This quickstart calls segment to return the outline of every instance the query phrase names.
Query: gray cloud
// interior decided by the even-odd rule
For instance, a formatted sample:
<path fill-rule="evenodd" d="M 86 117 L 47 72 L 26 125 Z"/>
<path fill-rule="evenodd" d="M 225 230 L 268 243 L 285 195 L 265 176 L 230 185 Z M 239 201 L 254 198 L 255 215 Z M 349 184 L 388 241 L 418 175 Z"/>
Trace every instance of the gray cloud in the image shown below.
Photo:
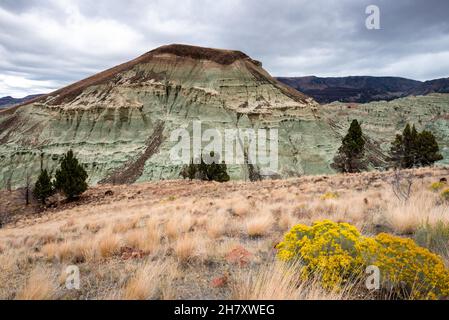
<path fill-rule="evenodd" d="M 266 69 L 272 74 L 278 76 L 300 76 L 307 75 L 330 76 L 359 75 L 391 75 L 423 80 L 449 76 L 449 2 L 444 0 L 417 1 L 405 0 L 351 0 L 303 1 L 211 0 L 163 1 L 131 0 L 127 1 L 101 0 L 94 1 L 48 0 L 35 1 L 17 0 L 3 0 L 0 4 L 0 96 L 8 95 L 21 96 L 34 93 L 47 92 L 133 58 L 160 45 L 172 43 L 183 43 L 220 48 L 238 49 L 263 62 Z M 381 30 L 366 30 L 365 25 L 365 7 L 370 4 L 379 5 L 381 12 Z"/>

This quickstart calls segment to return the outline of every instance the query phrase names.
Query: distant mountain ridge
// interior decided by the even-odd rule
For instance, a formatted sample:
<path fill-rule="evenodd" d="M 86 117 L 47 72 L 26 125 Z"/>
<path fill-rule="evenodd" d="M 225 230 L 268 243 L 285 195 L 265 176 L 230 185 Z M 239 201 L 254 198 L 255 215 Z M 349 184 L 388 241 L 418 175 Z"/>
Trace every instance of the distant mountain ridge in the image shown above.
<path fill-rule="evenodd" d="M 364 103 L 383 100 L 388 101 L 407 96 L 424 95 L 431 93 L 449 93 L 449 78 L 436 79 L 424 82 L 398 77 L 379 77 L 363 76 L 333 77 L 325 78 L 313 76 L 307 76 L 305 77 L 277 77 L 278 80 L 312 97 L 318 102 L 322 104 L 329 103 L 336 101 L 345 102 Z"/>
<path fill-rule="evenodd" d="M 0 108 L 3 108 L 16 105 L 21 104 L 39 97 L 43 95 L 41 94 L 37 94 L 33 95 L 29 95 L 23 98 L 14 98 L 10 96 L 8 96 L 0 98 Z"/>
<path fill-rule="evenodd" d="M 441 79 L 437 79 L 424 82 L 419 86 L 411 90 L 408 94 L 409 95 L 426 95 L 432 93 L 449 93 L 449 78 L 439 78 Z"/>

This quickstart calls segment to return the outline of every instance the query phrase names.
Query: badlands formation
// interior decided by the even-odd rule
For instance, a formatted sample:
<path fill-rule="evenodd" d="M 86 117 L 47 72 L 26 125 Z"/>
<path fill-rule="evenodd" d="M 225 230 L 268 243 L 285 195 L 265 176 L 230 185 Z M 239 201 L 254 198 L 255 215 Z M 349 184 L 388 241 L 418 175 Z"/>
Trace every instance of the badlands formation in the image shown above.
<path fill-rule="evenodd" d="M 24 186 L 29 175 L 34 181 L 42 165 L 54 172 L 63 153 L 72 148 L 89 173 L 89 183 L 93 185 L 104 182 L 129 183 L 180 178 L 181 165 L 174 164 L 170 159 L 170 151 L 176 143 L 169 138 L 173 131 L 182 128 L 192 132 L 193 121 L 201 121 L 202 129 L 215 128 L 221 132 L 227 129 L 278 129 L 279 167 L 276 176 L 284 178 L 302 175 L 331 173 L 330 163 L 352 119 L 360 119 L 369 146 L 367 155 L 371 168 L 384 168 L 389 143 L 407 121 L 415 123 L 418 128 L 431 130 L 436 136 L 447 165 L 449 157 L 449 95 L 437 94 L 399 99 L 388 102 L 376 102 L 365 104 L 352 104 L 334 103 L 321 106 L 311 98 L 277 81 L 264 70 L 261 63 L 252 59 L 242 52 L 177 45 L 159 47 L 133 60 L 21 105 L 0 111 L 0 188 L 16 188 Z M 228 171 L 232 179 L 248 180 L 251 171 L 247 164 L 228 165 Z"/>

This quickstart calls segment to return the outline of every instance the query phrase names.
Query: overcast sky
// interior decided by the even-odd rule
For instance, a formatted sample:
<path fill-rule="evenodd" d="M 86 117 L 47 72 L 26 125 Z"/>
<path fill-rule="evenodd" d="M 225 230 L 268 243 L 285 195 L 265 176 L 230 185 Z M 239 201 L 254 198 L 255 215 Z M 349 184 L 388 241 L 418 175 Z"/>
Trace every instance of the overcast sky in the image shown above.
<path fill-rule="evenodd" d="M 36 93 L 45 93 L 131 59 L 161 45 L 175 43 L 241 50 L 255 59 L 262 61 L 265 69 L 275 76 L 300 76 L 309 75 L 326 76 L 375 75 L 400 76 L 420 80 L 449 77 L 449 0 L 328 0 L 324 1 L 276 0 L 194 0 L 190 1 L 154 0 L 0 0 L 0 97 L 8 95 L 19 97 Z M 370 4 L 379 5 L 381 30 L 368 30 L 365 25 L 366 16 L 365 9 Z"/>

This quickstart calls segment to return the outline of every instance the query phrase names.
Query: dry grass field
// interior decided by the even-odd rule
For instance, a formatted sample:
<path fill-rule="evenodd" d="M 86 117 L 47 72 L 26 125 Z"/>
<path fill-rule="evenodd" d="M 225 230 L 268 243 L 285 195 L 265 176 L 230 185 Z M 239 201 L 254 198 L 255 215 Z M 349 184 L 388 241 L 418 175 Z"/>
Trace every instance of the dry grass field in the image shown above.
<path fill-rule="evenodd" d="M 309 176 L 295 179 L 255 182 L 232 182 L 223 184 L 192 181 L 166 181 L 125 186 L 104 185 L 90 189 L 78 203 L 64 204 L 37 214 L 26 214 L 0 228 L 0 298 L 5 299 L 340 299 L 380 298 L 359 292 L 351 282 L 342 290 L 333 292 L 323 289 L 317 280 L 300 281 L 291 266 L 283 265 L 276 260 L 276 245 L 291 227 L 299 223 L 306 224 L 325 219 L 354 224 L 365 235 L 372 235 L 382 232 L 413 238 L 423 225 L 435 225 L 441 222 L 449 222 L 449 203 L 442 200 L 439 192 L 431 190 L 430 185 L 444 177 L 449 178 L 449 168 L 407 170 L 402 174 L 413 176 L 409 200 L 404 201 L 395 196 L 390 181 L 394 179 L 393 172 L 327 176 Z M 66 267 L 75 264 L 80 270 L 80 290 L 68 290 L 65 285 Z M 447 247 L 437 249 L 447 262 L 449 258 Z"/>

